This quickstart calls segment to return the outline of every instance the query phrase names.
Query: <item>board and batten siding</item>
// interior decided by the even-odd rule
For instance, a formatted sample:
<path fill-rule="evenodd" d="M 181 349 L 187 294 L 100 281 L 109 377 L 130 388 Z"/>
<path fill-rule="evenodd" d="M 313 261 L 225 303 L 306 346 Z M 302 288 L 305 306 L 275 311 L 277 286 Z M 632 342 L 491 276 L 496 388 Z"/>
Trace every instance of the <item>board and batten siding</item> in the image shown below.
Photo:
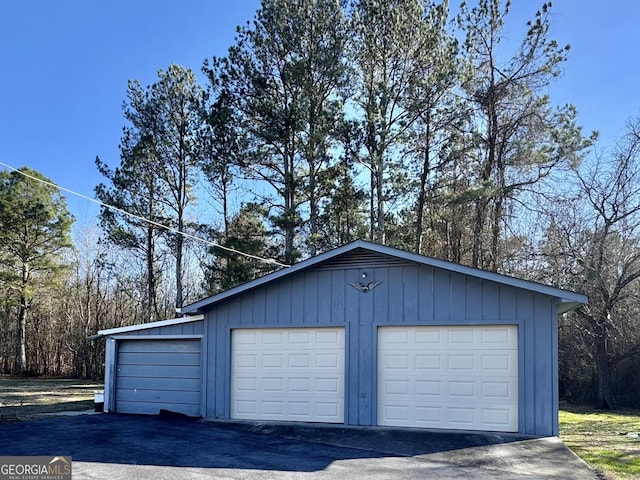
<path fill-rule="evenodd" d="M 558 430 L 557 417 L 552 413 L 558 402 L 557 375 L 557 321 L 555 299 L 545 295 L 424 265 L 403 261 L 361 259 L 298 272 L 220 302 L 206 312 L 206 333 L 208 354 L 205 416 L 226 419 L 230 418 L 229 399 L 231 346 L 231 329 L 246 328 L 344 326 L 346 346 L 345 371 L 345 423 L 355 425 L 376 425 L 377 327 L 387 325 L 517 325 L 519 352 L 519 428 L 521 433 L 541 435 L 556 435 Z M 372 281 L 381 283 L 366 294 L 349 285 Z"/>

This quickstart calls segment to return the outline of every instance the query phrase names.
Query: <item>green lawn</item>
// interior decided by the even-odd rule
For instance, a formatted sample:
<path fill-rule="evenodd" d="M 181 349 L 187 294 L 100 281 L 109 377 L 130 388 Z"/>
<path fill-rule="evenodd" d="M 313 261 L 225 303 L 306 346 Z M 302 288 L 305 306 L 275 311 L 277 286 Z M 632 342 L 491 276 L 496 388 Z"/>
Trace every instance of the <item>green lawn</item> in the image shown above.
<path fill-rule="evenodd" d="M 584 460 L 605 475 L 607 479 L 618 480 L 636 479 L 640 478 L 640 438 L 633 436 L 640 433 L 640 411 L 598 411 L 584 407 L 576 407 L 570 406 L 560 411 L 560 437 L 566 445 Z"/>
<path fill-rule="evenodd" d="M 94 407 L 94 391 L 103 389 L 103 384 L 93 381 L 74 379 L 29 378 L 5 376 L 0 376 L 0 423 L 37 418 L 43 414 L 75 410 L 86 410 Z"/>

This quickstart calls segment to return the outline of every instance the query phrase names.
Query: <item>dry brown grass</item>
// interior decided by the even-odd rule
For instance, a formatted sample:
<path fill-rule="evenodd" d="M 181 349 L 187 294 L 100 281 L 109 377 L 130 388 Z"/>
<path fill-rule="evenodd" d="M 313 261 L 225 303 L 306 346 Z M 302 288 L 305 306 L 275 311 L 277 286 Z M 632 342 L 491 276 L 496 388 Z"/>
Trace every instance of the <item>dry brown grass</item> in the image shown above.
<path fill-rule="evenodd" d="M 93 381 L 74 379 L 40 378 L 23 377 L 0 376 L 0 423 L 38 418 L 45 414 L 49 414 L 69 411 L 90 409 L 94 407 L 94 391 L 103 389 L 103 384 Z"/>

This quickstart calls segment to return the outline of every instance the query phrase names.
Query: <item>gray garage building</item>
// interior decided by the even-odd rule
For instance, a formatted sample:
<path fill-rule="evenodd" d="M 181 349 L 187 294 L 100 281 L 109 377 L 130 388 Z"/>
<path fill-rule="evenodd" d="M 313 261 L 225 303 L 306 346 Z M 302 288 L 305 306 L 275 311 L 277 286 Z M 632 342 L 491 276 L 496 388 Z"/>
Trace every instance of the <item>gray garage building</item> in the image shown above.
<path fill-rule="evenodd" d="M 107 337 L 105 384 L 105 409 L 112 412 L 156 414 L 160 408 L 208 418 L 315 422 L 514 432 L 545 436 L 558 435 L 557 316 L 588 302 L 586 297 L 580 294 L 362 241 L 357 241 L 182 308 L 183 318 L 101 331 L 98 335 Z"/>

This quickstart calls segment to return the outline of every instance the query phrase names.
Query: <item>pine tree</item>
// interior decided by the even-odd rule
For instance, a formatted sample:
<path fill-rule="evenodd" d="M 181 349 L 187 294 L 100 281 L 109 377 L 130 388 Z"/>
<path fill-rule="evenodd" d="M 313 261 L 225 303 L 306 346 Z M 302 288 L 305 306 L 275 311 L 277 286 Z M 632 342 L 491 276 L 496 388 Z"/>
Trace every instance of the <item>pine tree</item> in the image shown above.
<path fill-rule="evenodd" d="M 511 206 L 511 201 L 523 190 L 538 184 L 562 167 L 579 163 L 581 153 L 590 143 L 575 124 L 576 111 L 572 105 L 553 108 L 545 89 L 559 75 L 562 65 L 567 59 L 569 46 L 559 46 L 556 41 L 549 38 L 551 4 L 546 2 L 527 25 L 528 29 L 516 53 L 502 61 L 500 43 L 503 39 L 506 18 L 510 9 L 510 1 L 492 0 L 480 0 L 477 6 L 470 9 L 463 3 L 458 19 L 458 25 L 466 34 L 463 51 L 469 74 L 463 86 L 473 110 L 470 126 L 475 153 L 470 160 L 478 163 L 475 169 L 475 190 L 472 265 L 493 270 L 499 269 L 501 253 L 499 249 L 505 215 Z"/>
<path fill-rule="evenodd" d="M 361 130 L 361 151 L 359 161 L 368 171 L 370 182 L 369 187 L 370 239 L 379 243 L 386 243 L 385 220 L 402 206 L 410 193 L 408 172 L 403 159 L 412 148 L 410 141 L 412 130 L 420 121 L 424 122 L 429 111 L 433 111 L 436 94 L 429 100 L 424 89 L 434 86 L 435 76 L 427 80 L 431 67 L 441 69 L 434 64 L 443 60 L 436 58 L 438 48 L 450 49 L 443 45 L 443 22 L 446 18 L 446 6 L 436 7 L 431 3 L 418 0 L 393 0 L 382 2 L 375 0 L 357 0 L 351 5 L 352 35 L 350 54 L 357 73 L 357 79 L 353 101 L 357 114 L 356 121 Z"/>
<path fill-rule="evenodd" d="M 110 182 L 111 188 L 102 184 L 96 188 L 96 195 L 103 201 L 135 216 L 130 216 L 107 208 L 101 211 L 101 220 L 110 241 L 134 251 L 140 251 L 145 258 L 147 281 L 148 313 L 150 318 L 157 314 L 158 259 L 161 255 L 162 237 L 174 258 L 175 304 L 177 309 L 183 304 L 184 236 L 173 232 L 183 232 L 188 226 L 187 218 L 189 205 L 193 202 L 193 188 L 200 174 L 198 136 L 202 123 L 201 110 L 203 93 L 192 71 L 173 64 L 166 70 L 158 70 L 158 82 L 143 88 L 138 81 L 129 81 L 128 99 L 124 106 L 124 112 L 127 122 L 121 143 L 121 166 L 113 171 L 103 161 L 95 160 L 99 170 Z"/>
<path fill-rule="evenodd" d="M 277 250 L 275 246 L 271 244 L 267 230 L 264 224 L 265 214 L 264 209 L 254 204 L 247 204 L 231 219 L 225 236 L 219 244 L 227 248 L 212 247 L 209 252 L 213 260 L 205 264 L 205 273 L 204 288 L 210 294 L 218 293 L 254 279 L 278 268 L 273 264 L 227 250 L 231 249 L 266 260 L 273 257 Z"/>
<path fill-rule="evenodd" d="M 53 282 L 51 276 L 61 271 L 65 266 L 63 252 L 72 247 L 70 232 L 73 218 L 67 209 L 66 201 L 57 188 L 51 185 L 51 181 L 36 171 L 24 167 L 17 171 L 9 172 L 0 172 L 0 255 L 2 266 L 0 270 L 0 281 L 7 292 L 5 300 L 15 312 L 16 326 L 16 351 L 14 373 L 23 374 L 27 369 L 26 334 L 29 315 L 36 292 Z"/>
<path fill-rule="evenodd" d="M 309 226 L 309 248 L 313 252 L 317 237 L 319 206 L 327 191 L 317 179 L 332 161 L 331 136 L 341 115 L 339 92 L 344 83 L 345 67 L 342 51 L 345 40 L 343 12 L 335 0 L 264 0 L 252 25 L 239 28 L 237 43 L 230 48 L 226 58 L 214 60 L 204 65 L 210 81 L 220 82 L 223 89 L 233 96 L 233 104 L 241 130 L 246 137 L 246 146 L 240 165 L 245 176 L 267 187 L 254 189 L 257 199 L 269 207 L 271 222 L 284 241 L 283 262 L 293 264 L 301 255 L 302 231 Z"/>

